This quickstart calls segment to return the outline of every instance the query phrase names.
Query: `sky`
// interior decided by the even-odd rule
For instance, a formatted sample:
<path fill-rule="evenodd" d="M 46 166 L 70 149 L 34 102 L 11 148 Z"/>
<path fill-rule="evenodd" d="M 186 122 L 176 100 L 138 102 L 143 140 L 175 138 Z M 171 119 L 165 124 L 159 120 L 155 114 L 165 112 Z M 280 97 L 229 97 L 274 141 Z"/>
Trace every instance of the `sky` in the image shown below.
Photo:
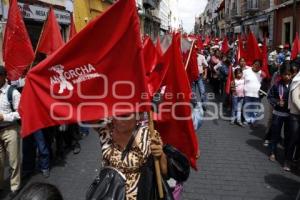
<path fill-rule="evenodd" d="M 179 0 L 179 10 L 180 18 L 182 19 L 183 23 L 183 27 L 185 31 L 189 33 L 189 32 L 193 31 L 194 26 L 195 22 L 195 17 L 202 13 L 204 10 L 207 3 L 207 0 Z"/>

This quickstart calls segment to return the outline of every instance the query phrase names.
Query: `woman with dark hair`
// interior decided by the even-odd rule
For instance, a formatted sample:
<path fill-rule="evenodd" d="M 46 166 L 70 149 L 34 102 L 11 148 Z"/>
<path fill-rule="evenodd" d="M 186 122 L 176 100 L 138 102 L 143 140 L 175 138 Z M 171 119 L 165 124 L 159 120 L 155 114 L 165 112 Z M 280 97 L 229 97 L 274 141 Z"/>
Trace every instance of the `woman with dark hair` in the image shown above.
<path fill-rule="evenodd" d="M 46 183 L 33 183 L 24 191 L 18 200 L 63 200 L 63 198 L 59 190 L 53 185 Z"/>
<path fill-rule="evenodd" d="M 183 182 L 189 177 L 189 161 L 174 148 L 167 145 L 164 146 L 159 136 L 156 131 L 154 137 L 150 132 L 148 126 L 142 126 L 139 122 L 139 114 L 132 113 L 128 115 L 123 115 L 114 117 L 111 122 L 107 124 L 107 126 L 98 130 L 102 149 L 103 165 L 99 177 L 99 182 L 90 188 L 87 194 L 87 200 L 94 199 L 100 199 L 105 196 L 116 199 L 120 199 L 120 191 L 124 191 L 121 199 L 132 200 L 150 200 L 157 199 L 156 182 L 153 158 L 155 157 L 159 160 L 161 173 L 163 177 L 172 178 L 179 182 Z M 108 176 L 104 173 L 115 173 L 116 170 L 120 181 L 114 182 L 110 180 L 103 180 Z M 173 199 L 170 189 L 164 180 L 165 199 Z M 116 197 L 116 193 L 112 191 L 119 191 Z M 111 185 L 112 186 L 106 189 L 107 185 Z M 179 166 L 181 170 L 177 170 Z M 121 186 L 125 184 L 125 188 Z M 120 187 L 116 188 L 118 184 Z"/>
<path fill-rule="evenodd" d="M 284 139 L 285 155 L 287 155 L 287 142 L 289 137 L 288 132 L 288 125 L 289 113 L 288 104 L 289 90 L 289 86 L 291 79 L 291 68 L 289 63 L 285 62 L 281 67 L 280 71 L 280 75 L 281 79 L 278 83 L 274 84 L 270 90 L 269 89 L 268 98 L 269 102 L 273 108 L 271 128 L 270 129 L 271 136 L 270 151 L 271 151 L 270 156 L 270 161 L 275 161 L 277 156 L 277 145 L 281 138 L 281 131 L 284 126 Z M 291 170 L 286 162 L 284 168 L 287 171 Z"/>

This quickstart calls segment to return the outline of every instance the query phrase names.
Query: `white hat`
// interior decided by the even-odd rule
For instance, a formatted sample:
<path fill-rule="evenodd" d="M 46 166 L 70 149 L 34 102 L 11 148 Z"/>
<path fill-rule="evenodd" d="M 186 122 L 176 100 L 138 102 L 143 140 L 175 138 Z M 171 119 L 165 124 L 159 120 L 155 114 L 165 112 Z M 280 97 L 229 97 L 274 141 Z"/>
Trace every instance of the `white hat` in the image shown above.
<path fill-rule="evenodd" d="M 283 45 L 279 45 L 278 48 L 283 49 L 285 47 Z"/>
<path fill-rule="evenodd" d="M 257 45 L 260 47 L 264 46 L 260 43 Z"/>

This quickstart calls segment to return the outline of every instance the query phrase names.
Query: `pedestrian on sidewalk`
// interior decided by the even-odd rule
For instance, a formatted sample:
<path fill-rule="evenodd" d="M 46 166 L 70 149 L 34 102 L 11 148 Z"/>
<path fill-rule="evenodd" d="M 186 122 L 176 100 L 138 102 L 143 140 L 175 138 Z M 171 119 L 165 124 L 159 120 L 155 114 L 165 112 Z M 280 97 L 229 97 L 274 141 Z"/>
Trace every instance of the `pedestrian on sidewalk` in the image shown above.
<path fill-rule="evenodd" d="M 19 104 L 20 98 L 20 93 L 15 89 L 7 83 L 7 73 L 4 66 L 0 66 L 0 190 L 3 189 L 4 179 L 4 173 L 6 153 L 9 159 L 9 165 L 11 169 L 10 182 L 10 187 L 11 191 L 10 196 L 12 197 L 16 196 L 21 186 L 21 165 L 20 142 L 20 137 L 18 131 L 19 126 L 17 122 L 20 118 L 18 111 Z"/>
<path fill-rule="evenodd" d="M 235 68 L 234 75 L 235 79 L 233 80 L 231 85 L 232 93 L 232 113 L 231 124 L 234 125 L 236 121 L 237 123 L 237 124 L 243 127 L 242 121 L 242 109 L 244 101 L 244 87 L 245 81 L 244 81 L 242 68 L 237 68 L 236 70 Z"/>
<path fill-rule="evenodd" d="M 284 141 L 285 155 L 287 155 L 287 142 L 289 137 L 288 126 L 289 111 L 288 106 L 289 86 L 291 79 L 291 68 L 289 63 L 285 62 L 281 67 L 280 72 L 280 76 L 281 80 L 277 83 L 272 86 L 268 93 L 268 100 L 273 108 L 272 120 L 272 124 L 270 129 L 271 135 L 271 143 L 269 144 L 270 152 L 270 157 L 269 157 L 271 161 L 275 161 L 277 158 L 277 146 L 281 139 L 281 131 L 284 126 Z M 284 167 L 287 171 L 288 168 L 285 163 Z"/>

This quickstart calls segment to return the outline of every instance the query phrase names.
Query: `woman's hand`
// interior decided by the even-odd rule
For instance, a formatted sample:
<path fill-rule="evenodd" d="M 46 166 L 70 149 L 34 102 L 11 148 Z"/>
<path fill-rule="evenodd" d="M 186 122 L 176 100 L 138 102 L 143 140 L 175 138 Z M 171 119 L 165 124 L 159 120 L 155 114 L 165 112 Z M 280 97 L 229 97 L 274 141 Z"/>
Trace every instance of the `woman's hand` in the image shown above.
<path fill-rule="evenodd" d="M 155 157 L 160 158 L 162 156 L 163 152 L 163 145 L 161 140 L 157 138 L 153 138 L 152 140 L 151 138 L 151 143 L 150 147 L 152 155 Z"/>
<path fill-rule="evenodd" d="M 163 143 L 159 137 L 156 137 L 151 139 L 151 146 L 150 144 L 151 153 L 153 156 L 159 160 L 160 166 L 161 171 L 162 175 L 167 175 L 167 158 L 163 151 Z"/>

